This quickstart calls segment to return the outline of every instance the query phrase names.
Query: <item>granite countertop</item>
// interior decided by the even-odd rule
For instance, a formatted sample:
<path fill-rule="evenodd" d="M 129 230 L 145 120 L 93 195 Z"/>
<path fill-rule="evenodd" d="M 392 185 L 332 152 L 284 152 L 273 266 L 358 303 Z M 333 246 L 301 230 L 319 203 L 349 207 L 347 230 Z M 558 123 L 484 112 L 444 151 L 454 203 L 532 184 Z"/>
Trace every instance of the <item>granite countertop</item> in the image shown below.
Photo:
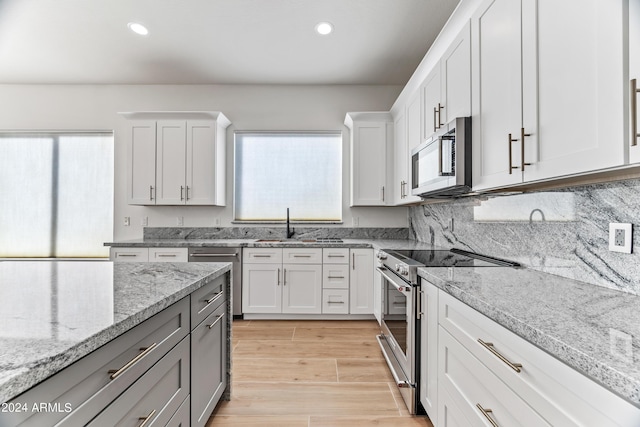
<path fill-rule="evenodd" d="M 434 249 L 433 245 L 426 243 L 413 240 L 391 239 L 343 239 L 342 243 L 308 242 L 301 240 L 291 239 L 283 240 L 279 242 L 271 241 L 259 241 L 262 239 L 187 239 L 172 238 L 168 239 L 138 239 L 113 242 L 107 242 L 104 246 L 119 247 L 338 247 L 388 249 Z"/>
<path fill-rule="evenodd" d="M 174 303 L 231 269 L 231 263 L 114 263 L 103 261 L 0 261 L 0 402 L 6 402 Z"/>
<path fill-rule="evenodd" d="M 529 269 L 519 268 L 494 267 L 454 269 L 444 268 L 421 268 L 418 273 L 421 277 L 482 313 L 493 320 L 636 405 L 640 404 L 640 297 L 633 295 Z"/>

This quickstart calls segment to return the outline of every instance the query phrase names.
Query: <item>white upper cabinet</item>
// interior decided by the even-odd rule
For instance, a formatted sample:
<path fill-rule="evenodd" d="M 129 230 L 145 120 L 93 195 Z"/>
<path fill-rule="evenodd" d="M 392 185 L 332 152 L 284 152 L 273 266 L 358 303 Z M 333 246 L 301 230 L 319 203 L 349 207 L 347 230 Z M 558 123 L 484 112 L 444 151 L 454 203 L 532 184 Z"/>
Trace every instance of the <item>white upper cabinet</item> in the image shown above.
<path fill-rule="evenodd" d="M 474 190 L 493 188 L 587 172 L 620 165 L 625 162 L 624 133 L 624 89 L 621 84 L 623 73 L 623 36 L 624 0 L 601 1 L 595 0 L 564 0 L 560 2 L 549 0 L 486 0 L 472 18 L 472 83 Z"/>
<path fill-rule="evenodd" d="M 439 62 L 427 76 L 422 85 L 422 100 L 423 126 L 422 139 L 427 139 L 447 123 L 457 117 L 466 117 L 471 115 L 471 47 L 470 24 L 467 23 L 451 43 Z"/>
<path fill-rule="evenodd" d="M 153 205 L 225 205 L 225 161 L 226 129 L 230 123 L 226 117 L 220 113 L 212 112 L 142 112 L 138 113 L 121 113 L 132 121 L 129 127 L 128 180 L 128 204 Z"/>
<path fill-rule="evenodd" d="M 393 204 L 393 189 L 389 184 L 392 180 L 392 150 L 393 126 L 391 114 L 384 112 L 360 112 L 356 113 L 346 113 L 345 124 L 351 131 L 350 143 L 351 165 L 351 206 L 385 206 Z"/>
<path fill-rule="evenodd" d="M 640 132 L 640 108 L 637 107 L 640 105 L 640 74 L 640 0 L 629 0 L 628 28 L 629 38 L 628 48 L 629 62 L 629 85 L 631 89 L 631 82 L 635 79 L 635 87 L 629 92 L 630 100 L 629 153 L 629 159 L 630 163 L 636 163 L 640 162 L 640 137 L 637 136 Z"/>

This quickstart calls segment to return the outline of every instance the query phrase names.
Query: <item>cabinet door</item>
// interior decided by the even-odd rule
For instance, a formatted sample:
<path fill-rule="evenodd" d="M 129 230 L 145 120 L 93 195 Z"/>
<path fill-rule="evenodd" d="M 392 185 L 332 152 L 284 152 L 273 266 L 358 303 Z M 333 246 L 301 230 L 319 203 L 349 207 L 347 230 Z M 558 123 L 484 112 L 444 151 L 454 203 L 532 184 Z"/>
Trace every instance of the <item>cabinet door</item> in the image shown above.
<path fill-rule="evenodd" d="M 446 123 L 443 119 L 446 114 L 446 106 L 442 103 L 441 90 L 441 77 L 440 66 L 436 65 L 432 71 L 427 76 L 422 87 L 422 108 L 423 126 L 422 139 L 427 139 L 437 131 L 442 125 Z"/>
<path fill-rule="evenodd" d="M 352 192 L 351 197 L 351 206 L 382 206 L 386 205 L 385 189 L 387 172 L 386 167 L 387 126 L 386 122 L 358 122 L 353 125 L 351 151 L 352 162 L 351 179 Z"/>
<path fill-rule="evenodd" d="M 186 122 L 182 120 L 157 121 L 157 162 L 156 166 L 157 174 L 157 195 L 156 204 L 161 205 L 176 205 L 185 204 L 186 192 L 185 175 L 186 177 Z"/>
<path fill-rule="evenodd" d="M 382 306 L 382 276 L 380 272 L 374 269 L 374 280 L 373 287 L 374 285 L 373 294 L 373 313 L 379 324 L 381 325 L 382 313 L 381 314 Z"/>
<path fill-rule="evenodd" d="M 150 205 L 155 204 L 156 190 L 156 121 L 134 121 L 128 128 L 129 134 L 128 159 L 128 179 L 127 196 L 129 204 L 146 205 Z"/>
<path fill-rule="evenodd" d="M 149 248 L 137 247 L 126 248 L 124 247 L 111 247 L 110 250 L 110 261 L 125 262 L 149 262 Z"/>
<path fill-rule="evenodd" d="M 510 133 L 513 139 L 519 138 L 522 120 L 521 55 L 521 1 L 507 0 L 486 0 L 472 17 L 472 59 L 473 187 L 476 190 L 515 184 L 523 181 L 520 169 L 510 169 L 520 158 L 520 144 L 509 139 Z"/>
<path fill-rule="evenodd" d="M 401 112 L 394 119 L 394 178 L 393 180 L 395 188 L 394 193 L 394 204 L 399 205 L 403 203 L 407 189 L 408 175 L 408 169 L 409 161 L 408 148 L 406 136 L 406 117 L 403 108 Z"/>
<path fill-rule="evenodd" d="M 226 304 L 222 304 L 216 311 L 212 313 L 192 331 L 191 336 L 191 426 L 196 427 L 204 427 L 226 387 L 226 348 L 227 344 L 226 333 Z"/>
<path fill-rule="evenodd" d="M 188 248 L 175 248 L 157 247 L 148 248 L 148 262 L 188 262 Z"/>
<path fill-rule="evenodd" d="M 309 314 L 318 314 L 322 312 L 322 265 L 288 264 L 283 265 L 282 313 Z"/>
<path fill-rule="evenodd" d="M 603 2 L 599 0 L 523 0 L 523 42 L 523 127 L 530 136 L 525 138 L 525 181 L 539 180 L 622 165 L 625 159 L 624 100 L 627 89 L 623 82 L 623 56 L 624 0 L 614 0 Z M 567 30 L 566 23 L 572 23 Z"/>
<path fill-rule="evenodd" d="M 438 381 L 437 381 L 438 369 L 438 289 L 433 285 L 420 278 L 421 282 L 421 291 L 420 298 L 422 298 L 421 305 L 422 312 L 421 317 L 420 357 L 421 359 L 419 399 L 428 415 L 433 420 L 438 419 L 437 409 L 438 411 Z"/>
<path fill-rule="evenodd" d="M 629 64 L 629 80 L 635 79 L 637 88 L 640 89 L 640 0 L 629 0 L 628 28 L 629 38 L 628 44 Z M 633 91 L 630 95 L 630 102 L 636 104 L 635 115 L 630 116 L 630 121 L 629 142 L 630 146 L 629 157 L 629 163 L 635 163 L 640 162 L 640 137 L 637 136 L 640 131 L 640 108 L 637 107 L 640 105 L 640 93 Z M 633 113 L 633 109 L 629 108 L 630 114 Z"/>
<path fill-rule="evenodd" d="M 351 249 L 350 292 L 350 314 L 373 314 L 373 296 L 374 282 L 373 277 L 374 270 L 373 253 L 373 249 Z"/>
<path fill-rule="evenodd" d="M 185 198 L 186 204 L 195 205 L 216 205 L 216 199 L 216 123 L 213 121 L 204 121 L 187 121 L 187 128 L 186 151 L 186 183 Z"/>
<path fill-rule="evenodd" d="M 458 117 L 467 117 L 471 115 L 471 54 L 470 23 L 467 23 L 445 53 L 440 62 L 440 80 L 442 85 L 440 101 L 441 103 L 440 118 L 442 123 L 447 123 Z"/>
<path fill-rule="evenodd" d="M 282 313 L 282 292 L 281 279 L 282 269 L 281 264 L 243 264 L 242 270 L 242 308 L 244 313 Z"/>

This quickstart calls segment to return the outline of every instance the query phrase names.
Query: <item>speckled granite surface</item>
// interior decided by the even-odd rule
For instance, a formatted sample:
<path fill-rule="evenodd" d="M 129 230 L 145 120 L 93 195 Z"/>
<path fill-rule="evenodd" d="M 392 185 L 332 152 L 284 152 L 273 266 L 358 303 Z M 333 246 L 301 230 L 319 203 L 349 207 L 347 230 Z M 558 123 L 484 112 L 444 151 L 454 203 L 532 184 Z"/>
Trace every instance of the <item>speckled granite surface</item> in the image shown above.
<path fill-rule="evenodd" d="M 640 297 L 617 291 L 524 268 L 518 269 L 497 267 L 493 268 L 457 268 L 452 273 L 446 268 L 423 268 L 419 270 L 420 276 L 532 343 L 623 397 L 640 406 Z"/>
<path fill-rule="evenodd" d="M 78 261 L 7 261 L 0 264 L 0 402 L 7 401 L 118 336 L 231 269 L 230 263 L 121 263 Z"/>

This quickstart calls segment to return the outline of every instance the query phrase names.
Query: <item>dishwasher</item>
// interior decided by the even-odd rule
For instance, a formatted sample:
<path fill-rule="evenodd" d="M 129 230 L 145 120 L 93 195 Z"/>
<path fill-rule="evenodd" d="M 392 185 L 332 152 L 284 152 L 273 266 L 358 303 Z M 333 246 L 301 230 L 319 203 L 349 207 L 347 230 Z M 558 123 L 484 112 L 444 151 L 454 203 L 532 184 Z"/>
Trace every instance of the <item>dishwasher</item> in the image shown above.
<path fill-rule="evenodd" d="M 242 269 L 242 252 L 240 247 L 190 247 L 188 253 L 188 262 L 232 262 L 232 310 L 234 318 L 242 318 L 242 283 L 241 279 Z"/>

